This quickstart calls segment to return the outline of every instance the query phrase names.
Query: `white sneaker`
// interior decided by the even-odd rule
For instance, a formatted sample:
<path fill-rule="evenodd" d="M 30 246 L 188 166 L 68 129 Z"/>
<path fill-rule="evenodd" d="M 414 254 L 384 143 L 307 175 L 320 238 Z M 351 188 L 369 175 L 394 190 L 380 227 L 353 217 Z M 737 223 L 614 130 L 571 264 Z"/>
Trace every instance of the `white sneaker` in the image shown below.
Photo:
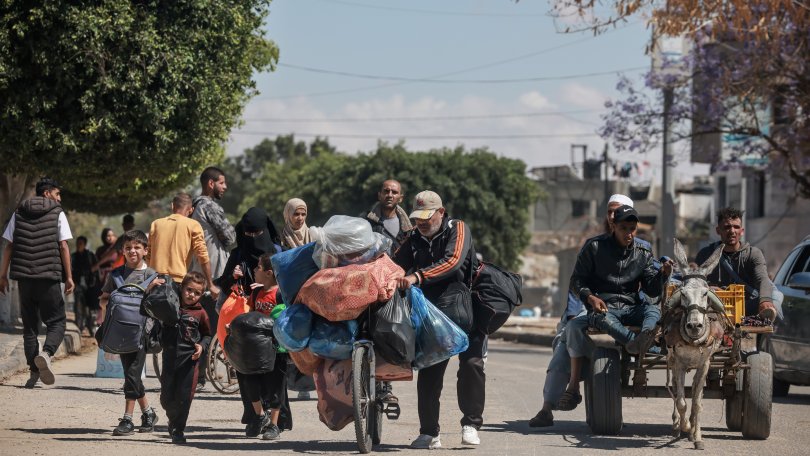
<path fill-rule="evenodd" d="M 433 436 L 425 434 L 421 434 L 411 443 L 410 447 L 416 449 L 436 449 L 441 448 L 440 436 L 433 437 Z"/>
<path fill-rule="evenodd" d="M 480 439 L 478 435 L 478 431 L 472 426 L 466 425 L 462 427 L 462 445 L 480 445 Z"/>
<path fill-rule="evenodd" d="M 42 351 L 34 358 L 34 362 L 39 372 L 40 378 L 42 382 L 46 385 L 51 385 L 55 383 L 55 378 L 51 368 L 51 358 L 47 352 Z"/>

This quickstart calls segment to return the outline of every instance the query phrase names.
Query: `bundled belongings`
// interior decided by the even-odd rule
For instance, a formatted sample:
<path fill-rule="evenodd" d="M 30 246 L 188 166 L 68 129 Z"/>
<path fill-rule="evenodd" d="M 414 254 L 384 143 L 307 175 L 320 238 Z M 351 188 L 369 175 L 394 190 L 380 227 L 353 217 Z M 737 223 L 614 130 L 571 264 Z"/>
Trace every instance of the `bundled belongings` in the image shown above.
<path fill-rule="evenodd" d="M 316 355 L 308 348 L 298 352 L 289 352 L 290 357 L 300 373 L 309 376 L 313 374 L 319 365 L 324 360 Z"/>
<path fill-rule="evenodd" d="M 257 311 L 252 311 L 247 313 L 236 316 L 230 324 L 227 337 L 223 348 L 232 366 L 239 372 L 243 374 L 257 374 L 272 371 L 274 367 L 276 355 L 276 349 L 273 339 L 273 319 L 269 316 Z"/>
<path fill-rule="evenodd" d="M 326 360 L 319 365 L 313 375 L 315 382 L 318 399 L 317 408 L 320 420 L 331 430 L 339 431 L 354 420 L 354 412 L 352 400 L 352 360 Z"/>
<path fill-rule="evenodd" d="M 522 303 L 521 289 L 523 284 L 522 277 L 518 274 L 507 271 L 491 263 L 480 262 L 472 280 L 472 298 L 476 327 L 486 334 L 492 334 L 503 325 L 511 314 L 514 308 Z"/>
<path fill-rule="evenodd" d="M 351 358 L 353 346 L 358 332 L 358 325 L 357 321 L 353 320 L 338 322 L 330 322 L 320 317 L 315 317 L 312 333 L 309 339 L 308 347 L 314 354 L 327 359 L 347 359 Z"/>
<path fill-rule="evenodd" d="M 409 366 L 394 365 L 388 362 L 377 353 L 375 353 L 375 377 L 377 381 L 413 381 L 413 369 Z"/>
<path fill-rule="evenodd" d="M 385 254 L 368 264 L 358 264 L 321 270 L 313 275 L 301 288 L 296 299 L 298 303 L 303 303 L 317 314 L 331 321 L 355 320 L 371 304 L 390 299 L 396 289 L 396 279 L 404 276 L 404 271 Z"/>
<path fill-rule="evenodd" d="M 161 322 L 163 325 L 170 326 L 177 324 L 180 313 L 180 300 L 175 288 L 174 283 L 170 276 L 165 274 L 158 277 L 163 279 L 164 283 L 156 286 L 145 295 L 141 303 L 141 314 L 148 316 Z"/>
<path fill-rule="evenodd" d="M 216 336 L 221 347 L 224 347 L 225 340 L 227 333 L 226 326 L 230 324 L 236 316 L 249 312 L 250 310 L 247 297 L 242 291 L 242 286 L 235 285 L 228 296 L 223 303 L 219 313 L 216 331 Z"/>
<path fill-rule="evenodd" d="M 392 241 L 381 234 L 373 232 L 368 220 L 342 215 L 336 215 L 331 217 L 323 227 L 311 227 L 309 231 L 311 238 L 317 243 L 312 258 L 320 269 L 370 262 L 378 256 L 388 251 Z"/>
<path fill-rule="evenodd" d="M 313 256 L 316 244 L 312 242 L 296 248 L 273 255 L 271 261 L 282 298 L 281 302 L 288 303 L 294 303 L 300 288 L 319 269 L 313 260 Z"/>
<path fill-rule="evenodd" d="M 411 306 L 411 320 L 416 332 L 416 354 L 413 367 L 417 369 L 426 368 L 450 358 L 455 355 L 463 352 L 468 348 L 469 342 L 468 335 L 443 313 L 426 299 L 420 289 L 416 287 L 407 289 Z"/>
<path fill-rule="evenodd" d="M 145 293 L 145 289 L 158 274 L 152 275 L 139 284 L 125 284 L 120 268 L 113 271 L 111 276 L 117 288 L 110 294 L 103 325 L 99 330 L 101 334 L 101 347 L 106 353 L 122 354 L 138 352 L 145 344 L 144 331 L 147 317 L 141 314 L 141 303 Z"/>
<path fill-rule="evenodd" d="M 313 328 L 313 315 L 309 308 L 301 304 L 294 304 L 283 311 L 278 316 L 275 323 L 274 332 L 275 337 L 279 344 L 290 352 L 297 352 L 305 349 L 309 343 Z"/>
<path fill-rule="evenodd" d="M 371 335 L 376 350 L 380 357 L 393 364 L 410 366 L 415 358 L 415 345 L 416 333 L 412 324 L 410 307 L 404 291 L 397 291 L 388 302 L 377 310 L 375 314 L 375 321 Z M 377 362 L 381 362 L 378 357 Z"/>

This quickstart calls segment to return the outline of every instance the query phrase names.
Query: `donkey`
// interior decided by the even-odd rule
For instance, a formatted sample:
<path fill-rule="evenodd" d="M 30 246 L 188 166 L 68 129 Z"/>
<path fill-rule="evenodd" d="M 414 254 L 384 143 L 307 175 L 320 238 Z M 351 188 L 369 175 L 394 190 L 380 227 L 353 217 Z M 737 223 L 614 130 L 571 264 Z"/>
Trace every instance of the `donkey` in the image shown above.
<path fill-rule="evenodd" d="M 678 438 L 682 433 L 688 433 L 690 441 L 694 442 L 695 449 L 704 449 L 699 419 L 702 408 L 703 389 L 710 364 L 711 356 L 719 349 L 724 334 L 731 329 L 730 322 L 726 316 L 722 302 L 711 290 L 706 280 L 706 275 L 718 266 L 722 253 L 722 245 L 699 267 L 693 268 L 689 266 L 684 248 L 679 241 L 675 239 L 675 259 L 683 274 L 683 283 L 666 302 L 662 322 L 664 340 L 668 348 L 667 359 L 667 368 L 672 371 L 672 380 L 674 388 L 673 435 Z M 687 405 L 685 398 L 685 377 L 687 370 L 696 369 L 692 386 L 692 406 L 689 421 L 686 417 Z"/>

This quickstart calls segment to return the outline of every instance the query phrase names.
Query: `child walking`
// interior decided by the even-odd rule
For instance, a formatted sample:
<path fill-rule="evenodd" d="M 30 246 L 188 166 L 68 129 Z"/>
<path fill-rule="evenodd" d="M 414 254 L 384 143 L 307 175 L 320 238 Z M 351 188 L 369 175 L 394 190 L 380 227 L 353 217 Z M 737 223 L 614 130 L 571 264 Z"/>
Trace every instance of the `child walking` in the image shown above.
<path fill-rule="evenodd" d="M 162 327 L 162 355 L 163 369 L 161 373 L 161 391 L 160 400 L 168 419 L 168 430 L 173 443 L 180 444 L 186 443 L 185 430 L 197 383 L 201 355 L 204 347 L 208 345 L 212 335 L 207 314 L 199 302 L 205 290 L 206 278 L 198 272 L 191 271 L 185 276 L 180 285 L 180 319 L 178 325 Z M 163 279 L 156 279 L 155 282 L 162 283 Z"/>
<path fill-rule="evenodd" d="M 140 432 L 152 432 L 158 420 L 154 408 L 149 405 L 141 377 L 143 372 L 146 356 L 146 344 L 138 351 L 133 353 L 119 354 L 124 373 L 124 383 L 125 407 L 124 415 L 112 434 L 116 436 L 126 436 L 134 433 L 133 414 L 136 400 L 142 410 Z M 143 258 L 148 252 L 148 241 L 145 233 L 139 230 L 132 230 L 123 233 L 123 252 L 125 260 L 125 264 L 113 270 L 108 274 L 102 289 L 100 300 L 101 308 L 106 309 L 111 293 L 124 284 L 140 284 L 155 275 L 155 271 L 148 267 Z"/>
<path fill-rule="evenodd" d="M 286 372 L 288 361 L 287 351 L 278 345 L 273 371 L 257 374 L 244 374 L 237 372 L 237 377 L 243 402 L 252 404 L 254 415 L 248 422 L 245 434 L 249 437 L 254 437 L 260 434 L 263 440 L 277 440 L 282 430 L 292 430 L 292 419 L 287 392 Z M 261 312 L 275 320 L 285 308 L 285 304 L 279 302 L 280 296 L 271 263 L 272 253 L 265 253 L 259 257 L 258 264 L 254 271 L 256 282 L 251 285 L 251 294 L 248 304 L 251 310 Z"/>

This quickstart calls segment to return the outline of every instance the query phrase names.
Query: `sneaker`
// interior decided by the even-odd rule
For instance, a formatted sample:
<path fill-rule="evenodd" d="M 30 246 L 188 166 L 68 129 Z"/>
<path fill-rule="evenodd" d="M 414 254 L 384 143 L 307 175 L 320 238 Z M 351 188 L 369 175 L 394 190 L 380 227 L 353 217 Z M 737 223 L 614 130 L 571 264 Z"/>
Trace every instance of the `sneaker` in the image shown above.
<path fill-rule="evenodd" d="M 414 449 L 436 449 L 441 448 L 440 436 L 435 437 L 430 435 L 425 434 L 421 434 L 411 443 L 410 447 Z"/>
<path fill-rule="evenodd" d="M 184 444 L 187 442 L 183 432 L 175 432 L 171 434 L 172 443 L 175 444 Z"/>
<path fill-rule="evenodd" d="M 299 391 L 297 395 L 297 399 L 303 400 L 307 400 L 311 399 L 311 396 L 309 391 Z"/>
<path fill-rule="evenodd" d="M 553 426 L 553 415 L 551 411 L 542 409 L 529 421 L 528 425 L 533 428 L 540 427 L 546 427 Z"/>
<path fill-rule="evenodd" d="M 199 393 L 204 392 L 207 390 L 206 385 L 205 383 L 198 383 L 196 387 L 196 393 Z"/>
<path fill-rule="evenodd" d="M 54 384 L 55 380 L 54 374 L 51 369 L 51 358 L 49 354 L 43 351 L 38 354 L 34 359 L 34 363 L 39 371 L 40 378 L 45 385 L 50 385 Z"/>
<path fill-rule="evenodd" d="M 115 436 L 123 436 L 132 435 L 134 432 L 135 426 L 130 418 L 123 418 L 119 420 L 119 425 L 114 429 L 113 434 Z"/>
<path fill-rule="evenodd" d="M 158 417 L 154 409 L 150 407 L 149 409 L 143 412 L 141 419 L 141 425 L 138 432 L 145 433 L 152 432 L 154 431 L 154 427 L 158 420 Z"/>
<path fill-rule="evenodd" d="M 627 352 L 633 354 L 638 354 L 644 352 L 642 351 L 651 346 L 655 336 L 655 332 L 652 330 L 645 330 L 640 333 L 634 338 L 625 345 Z"/>
<path fill-rule="evenodd" d="M 280 435 L 280 429 L 274 424 L 270 424 L 264 431 L 261 437 L 262 440 L 275 440 L 279 439 Z"/>
<path fill-rule="evenodd" d="M 24 386 L 26 388 L 31 389 L 35 387 L 35 386 L 38 382 L 40 378 L 40 374 L 37 372 L 33 372 L 33 370 L 30 374 L 29 378 L 26 382 Z"/>
<path fill-rule="evenodd" d="M 477 429 L 470 425 L 462 426 L 462 438 L 461 443 L 464 445 L 480 445 L 480 440 Z"/>
<path fill-rule="evenodd" d="M 760 303 L 758 311 L 758 316 L 763 319 L 768 320 L 771 322 L 775 321 L 777 314 L 776 309 L 772 303 Z"/>
<path fill-rule="evenodd" d="M 259 436 L 262 432 L 271 422 L 270 414 L 266 411 L 261 415 L 253 418 L 253 420 L 247 425 L 246 430 L 246 437 L 255 437 Z"/>

